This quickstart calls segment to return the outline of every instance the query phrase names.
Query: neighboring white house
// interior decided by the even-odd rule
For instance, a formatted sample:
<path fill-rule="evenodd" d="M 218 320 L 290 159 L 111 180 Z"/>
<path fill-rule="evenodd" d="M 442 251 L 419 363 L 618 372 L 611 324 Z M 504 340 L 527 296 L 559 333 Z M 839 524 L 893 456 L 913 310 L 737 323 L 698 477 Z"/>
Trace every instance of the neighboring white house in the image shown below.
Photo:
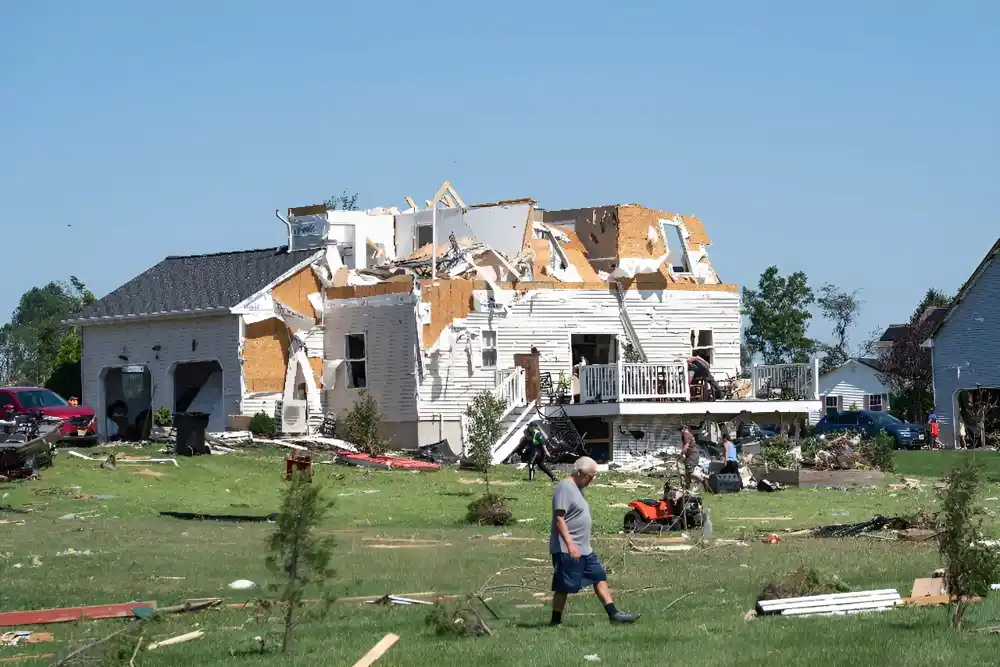
<path fill-rule="evenodd" d="M 881 411 L 888 411 L 890 390 L 881 381 L 878 376 L 878 360 L 871 358 L 855 358 L 819 377 L 819 390 L 823 411 L 810 414 L 810 423 L 815 425 L 824 414 L 851 409 Z"/>

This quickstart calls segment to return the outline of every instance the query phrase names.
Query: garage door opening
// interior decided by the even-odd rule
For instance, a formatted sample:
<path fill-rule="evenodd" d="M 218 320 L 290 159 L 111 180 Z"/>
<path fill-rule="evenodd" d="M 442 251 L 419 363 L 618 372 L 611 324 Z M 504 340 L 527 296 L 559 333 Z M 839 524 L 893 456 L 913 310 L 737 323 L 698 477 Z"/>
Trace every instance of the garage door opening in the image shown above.
<path fill-rule="evenodd" d="M 977 388 L 958 391 L 957 395 L 959 410 L 956 438 L 957 445 L 972 448 L 982 448 L 1000 445 L 1000 388 Z"/>
<path fill-rule="evenodd" d="M 131 366 L 108 368 L 104 370 L 104 408 L 105 430 L 109 440 L 136 442 L 148 440 L 152 423 L 152 386 L 150 370 L 145 366 Z"/>
<path fill-rule="evenodd" d="M 210 424 L 218 424 L 220 419 L 224 420 L 223 409 L 223 369 L 217 360 L 207 361 L 185 362 L 177 363 L 172 370 L 174 397 L 173 412 L 199 412 L 211 415 Z"/>

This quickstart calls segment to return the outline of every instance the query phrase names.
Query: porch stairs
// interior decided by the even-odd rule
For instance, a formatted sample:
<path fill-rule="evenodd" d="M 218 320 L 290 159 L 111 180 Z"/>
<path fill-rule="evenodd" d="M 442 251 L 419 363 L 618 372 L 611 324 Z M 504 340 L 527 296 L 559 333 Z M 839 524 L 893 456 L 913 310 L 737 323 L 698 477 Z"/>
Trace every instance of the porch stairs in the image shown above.
<path fill-rule="evenodd" d="M 642 346 L 638 335 L 634 327 L 626 307 L 625 294 L 620 284 L 616 280 L 615 285 L 615 293 L 618 304 L 620 314 L 620 318 L 628 339 L 639 356 L 639 361 L 644 364 L 648 361 L 647 356 Z"/>
<path fill-rule="evenodd" d="M 501 436 L 493 447 L 492 460 L 493 465 L 502 464 L 515 450 L 531 421 L 539 416 L 537 402 L 533 402 L 514 408 L 501 422 Z"/>

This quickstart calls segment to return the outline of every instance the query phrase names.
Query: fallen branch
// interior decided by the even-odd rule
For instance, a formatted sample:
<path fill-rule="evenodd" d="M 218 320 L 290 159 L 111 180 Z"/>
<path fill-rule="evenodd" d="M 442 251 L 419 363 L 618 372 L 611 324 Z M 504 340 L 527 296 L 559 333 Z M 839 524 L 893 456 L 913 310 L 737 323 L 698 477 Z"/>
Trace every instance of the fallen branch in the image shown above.
<path fill-rule="evenodd" d="M 135 659 L 141 647 L 144 637 L 141 633 L 129 661 L 129 667 L 135 667 Z"/>
<path fill-rule="evenodd" d="M 133 628 L 125 628 L 103 638 L 86 645 L 72 652 L 62 659 L 54 663 L 51 667 L 63 667 L 71 662 L 72 660 L 94 648 L 120 636 L 131 630 Z"/>
<path fill-rule="evenodd" d="M 666 611 L 674 605 L 690 596 L 694 595 L 694 592 L 690 592 L 676 599 L 667 605 L 662 611 Z"/>

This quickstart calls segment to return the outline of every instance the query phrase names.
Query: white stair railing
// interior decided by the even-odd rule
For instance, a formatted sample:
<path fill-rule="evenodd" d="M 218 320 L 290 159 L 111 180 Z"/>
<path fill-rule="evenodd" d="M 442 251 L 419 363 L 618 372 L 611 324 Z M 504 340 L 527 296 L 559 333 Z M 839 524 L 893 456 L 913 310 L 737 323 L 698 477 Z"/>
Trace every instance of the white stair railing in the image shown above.
<path fill-rule="evenodd" d="M 517 408 L 526 405 L 525 370 L 519 366 L 513 369 L 507 369 L 500 372 L 500 380 L 493 390 L 493 395 L 504 403 L 505 408 L 503 413 L 500 417 L 501 421 Z"/>

